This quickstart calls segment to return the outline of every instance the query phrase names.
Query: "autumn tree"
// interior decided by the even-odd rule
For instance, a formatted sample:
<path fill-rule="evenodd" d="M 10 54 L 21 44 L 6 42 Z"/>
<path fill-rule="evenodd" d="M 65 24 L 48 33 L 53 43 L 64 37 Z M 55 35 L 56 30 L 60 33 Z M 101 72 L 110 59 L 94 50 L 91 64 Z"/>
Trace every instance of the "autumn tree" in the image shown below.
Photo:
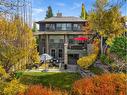
<path fill-rule="evenodd" d="M 37 63 L 39 60 L 38 51 L 37 53 L 35 39 L 33 36 L 33 34 L 31 30 L 28 26 L 23 24 L 19 19 L 15 19 L 14 21 L 7 21 L 3 18 L 4 19 L 0 19 L 0 24 L 1 28 L 0 29 L 0 66 L 4 69 L 6 73 L 11 73 L 12 70 L 18 70 L 20 68 L 25 68 L 26 64 L 33 63 Z M 1 72 L 0 74 L 1 76 Z"/>
<path fill-rule="evenodd" d="M 48 10 L 46 11 L 46 15 L 45 19 L 52 17 L 53 17 L 53 14 L 51 6 L 48 6 Z"/>
<path fill-rule="evenodd" d="M 81 14 L 80 18 L 85 19 L 87 18 L 87 13 L 85 9 L 85 5 L 83 3 L 82 6 Z"/>
<path fill-rule="evenodd" d="M 125 23 L 122 21 L 122 17 L 121 15 L 119 6 L 112 6 L 114 7 L 108 6 L 108 1 L 106 0 L 96 0 L 96 3 L 93 10 L 90 14 L 88 18 L 89 23 L 90 21 L 91 26 L 94 31 L 98 32 L 98 33 L 101 37 L 101 51 L 103 54 L 103 38 L 107 38 L 106 44 L 107 43 L 109 45 L 111 45 L 114 38 L 118 36 L 119 36 L 124 33 L 125 29 L 123 24 Z"/>

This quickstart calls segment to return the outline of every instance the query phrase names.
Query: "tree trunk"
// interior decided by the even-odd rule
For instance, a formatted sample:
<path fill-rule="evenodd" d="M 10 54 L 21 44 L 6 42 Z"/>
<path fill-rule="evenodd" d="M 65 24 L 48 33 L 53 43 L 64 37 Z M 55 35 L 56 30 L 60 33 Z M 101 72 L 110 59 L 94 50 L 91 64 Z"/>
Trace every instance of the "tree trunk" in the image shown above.
<path fill-rule="evenodd" d="M 101 45 L 100 43 L 101 47 L 100 45 L 101 49 L 101 54 L 103 54 L 103 37 L 101 35 Z"/>

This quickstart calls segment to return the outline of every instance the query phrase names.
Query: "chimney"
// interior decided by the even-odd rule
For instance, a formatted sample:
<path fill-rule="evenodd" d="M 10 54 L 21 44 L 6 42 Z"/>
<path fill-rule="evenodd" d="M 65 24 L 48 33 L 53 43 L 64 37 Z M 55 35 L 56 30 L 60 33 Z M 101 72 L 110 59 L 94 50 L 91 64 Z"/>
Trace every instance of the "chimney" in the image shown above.
<path fill-rule="evenodd" d="M 59 13 L 58 11 L 57 16 L 58 17 L 62 17 L 62 13 Z"/>

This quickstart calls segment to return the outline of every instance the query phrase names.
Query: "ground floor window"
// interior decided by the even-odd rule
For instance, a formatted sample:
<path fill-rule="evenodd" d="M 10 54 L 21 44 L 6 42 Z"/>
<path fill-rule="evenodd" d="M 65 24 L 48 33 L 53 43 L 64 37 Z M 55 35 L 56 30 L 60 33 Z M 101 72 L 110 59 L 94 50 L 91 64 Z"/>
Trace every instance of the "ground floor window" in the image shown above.
<path fill-rule="evenodd" d="M 61 49 L 60 48 L 58 54 L 59 58 L 62 58 L 63 56 L 63 50 Z"/>
<path fill-rule="evenodd" d="M 55 52 L 56 52 L 55 49 L 51 49 L 51 55 L 54 59 L 56 57 Z"/>
<path fill-rule="evenodd" d="M 42 47 L 42 53 L 46 53 L 46 48 L 44 47 Z"/>

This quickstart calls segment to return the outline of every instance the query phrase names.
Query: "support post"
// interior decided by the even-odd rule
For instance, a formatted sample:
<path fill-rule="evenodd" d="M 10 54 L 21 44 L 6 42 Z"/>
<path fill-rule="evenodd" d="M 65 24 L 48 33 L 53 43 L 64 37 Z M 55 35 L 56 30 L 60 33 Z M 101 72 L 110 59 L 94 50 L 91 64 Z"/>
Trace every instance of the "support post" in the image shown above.
<path fill-rule="evenodd" d="M 64 48 L 64 64 L 68 64 L 68 52 L 67 54 L 68 46 L 67 35 L 65 35 L 65 39 Z"/>
<path fill-rule="evenodd" d="M 49 38 L 47 34 L 46 37 L 46 53 L 49 54 Z"/>

